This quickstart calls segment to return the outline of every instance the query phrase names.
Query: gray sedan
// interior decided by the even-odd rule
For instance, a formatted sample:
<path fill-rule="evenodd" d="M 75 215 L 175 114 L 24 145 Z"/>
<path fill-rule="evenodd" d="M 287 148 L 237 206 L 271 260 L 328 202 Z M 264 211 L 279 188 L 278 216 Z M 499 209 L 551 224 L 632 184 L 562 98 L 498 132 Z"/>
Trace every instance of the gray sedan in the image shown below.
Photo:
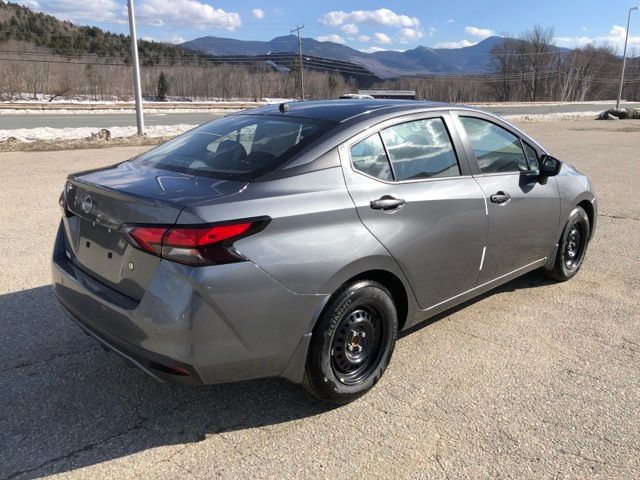
<path fill-rule="evenodd" d="M 336 100 L 280 104 L 238 113 L 201 126 L 137 157 L 110 167 L 70 175 L 59 200 L 63 213 L 53 253 L 53 288 L 62 307 L 87 333 L 158 380 L 202 384 L 278 376 L 303 384 L 310 393 L 326 401 L 345 404 L 375 386 L 390 361 L 398 332 L 539 267 L 555 280 L 566 281 L 578 273 L 596 225 L 597 205 L 590 179 L 553 157 L 532 138 L 495 116 L 467 107 L 437 103 L 379 100 Z"/>

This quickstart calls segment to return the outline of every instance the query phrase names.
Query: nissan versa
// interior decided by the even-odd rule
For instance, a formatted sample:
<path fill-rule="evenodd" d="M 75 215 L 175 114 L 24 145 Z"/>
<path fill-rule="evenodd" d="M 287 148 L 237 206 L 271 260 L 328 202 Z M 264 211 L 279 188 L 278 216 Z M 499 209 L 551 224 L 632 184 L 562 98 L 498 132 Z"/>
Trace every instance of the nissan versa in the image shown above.
<path fill-rule="evenodd" d="M 533 139 L 494 115 L 458 105 L 388 100 L 335 100 L 288 103 L 241 112 L 203 125 L 137 157 L 113 166 L 70 175 L 60 199 L 63 215 L 53 250 L 53 288 L 62 307 L 86 332 L 157 379 L 201 385 L 277 375 L 303 384 L 309 392 L 324 400 L 344 404 L 372 388 L 389 364 L 398 332 L 538 267 L 558 282 L 572 278 L 580 268 L 595 227 L 597 206 L 590 179 L 551 156 Z"/>

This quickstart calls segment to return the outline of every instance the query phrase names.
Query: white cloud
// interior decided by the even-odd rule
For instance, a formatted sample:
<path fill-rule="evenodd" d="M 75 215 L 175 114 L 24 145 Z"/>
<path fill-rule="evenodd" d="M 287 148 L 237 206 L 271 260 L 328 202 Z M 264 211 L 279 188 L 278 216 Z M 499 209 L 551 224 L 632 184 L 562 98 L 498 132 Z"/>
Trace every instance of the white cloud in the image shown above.
<path fill-rule="evenodd" d="M 456 21 L 453 19 L 449 19 L 445 22 L 448 24 L 454 23 Z"/>
<path fill-rule="evenodd" d="M 357 38 L 358 41 L 363 42 L 369 42 L 371 39 L 371 37 L 367 35 L 359 35 Z"/>
<path fill-rule="evenodd" d="M 554 42 L 560 46 L 573 48 L 574 47 L 582 47 L 591 44 L 596 43 L 595 38 L 584 36 L 579 37 L 555 37 Z"/>
<path fill-rule="evenodd" d="M 607 35 L 595 36 L 563 37 L 555 37 L 554 40 L 560 46 L 571 48 L 582 47 L 592 44 L 595 45 L 602 44 L 611 46 L 617 52 L 621 54 L 623 50 L 626 33 L 625 27 L 617 25 L 614 25 Z M 640 47 L 640 36 L 630 36 L 628 42 L 628 47 Z"/>
<path fill-rule="evenodd" d="M 483 28 L 479 28 L 474 26 L 466 26 L 465 29 L 466 32 L 474 36 L 479 37 L 483 39 L 491 36 L 494 35 L 494 31 L 490 29 Z"/>
<path fill-rule="evenodd" d="M 180 44 L 185 42 L 186 41 L 185 38 L 182 37 L 176 34 L 175 34 L 166 40 L 166 42 L 173 44 Z"/>
<path fill-rule="evenodd" d="M 359 50 L 365 53 L 374 53 L 380 51 L 385 51 L 385 49 L 380 47 L 374 46 L 372 46 Z"/>
<path fill-rule="evenodd" d="M 19 3 L 34 10 L 38 10 L 40 9 L 40 5 L 38 1 L 36 0 L 24 0 L 24 1 L 17 2 Z M 7 3 L 4 1 L 0 2 L 3 3 Z"/>
<path fill-rule="evenodd" d="M 390 44 L 392 42 L 391 38 L 387 35 L 383 33 L 379 32 L 375 32 L 377 33 L 374 33 L 373 38 L 380 43 L 386 44 Z"/>
<path fill-rule="evenodd" d="M 316 40 L 322 42 L 332 42 L 342 44 L 346 43 L 345 39 L 339 35 L 335 34 L 330 34 L 328 35 L 323 35 L 315 37 Z"/>
<path fill-rule="evenodd" d="M 39 1 L 35 0 L 25 0 L 20 2 L 21 4 L 38 11 L 41 11 L 60 19 L 67 20 L 77 23 L 100 22 L 118 24 L 122 24 L 126 23 L 126 6 L 123 10 L 121 3 L 115 0 L 45 0 Z"/>
<path fill-rule="evenodd" d="M 408 28 L 404 28 L 400 30 L 398 38 L 400 43 L 407 43 L 411 41 L 415 41 L 419 39 L 423 36 L 423 32 L 419 30 L 415 29 Z M 433 32 L 430 32 L 430 35 L 433 35 Z"/>
<path fill-rule="evenodd" d="M 358 27 L 354 24 L 345 24 L 340 27 L 340 29 L 346 34 L 351 34 L 349 35 L 357 34 L 359 30 L 358 31 Z"/>
<path fill-rule="evenodd" d="M 255 8 L 257 9 L 252 9 L 252 16 L 257 19 L 263 19 L 265 15 L 265 11 L 259 8 Z"/>
<path fill-rule="evenodd" d="M 582 31 L 587 31 L 588 29 L 589 28 L 583 26 L 581 27 L 580 27 Z"/>
<path fill-rule="evenodd" d="M 153 26 L 176 25 L 193 26 L 197 28 L 215 27 L 222 28 L 232 31 L 242 25 L 240 15 L 235 12 L 229 12 L 195 0 L 174 0 L 170 2 L 163 0 L 141 0 L 137 7 L 139 21 Z"/>
<path fill-rule="evenodd" d="M 462 40 L 457 42 L 451 41 L 447 42 L 443 42 L 436 44 L 434 48 L 453 49 L 457 48 L 461 48 L 471 46 L 476 44 L 471 42 L 467 40 Z"/>
<path fill-rule="evenodd" d="M 162 39 L 148 35 L 144 35 L 139 39 L 147 42 L 155 42 L 170 43 L 177 44 L 186 42 L 186 40 L 179 35 L 174 35 L 169 38 Z"/>
<path fill-rule="evenodd" d="M 375 10 L 358 10 L 349 12 L 339 11 L 331 11 L 321 17 L 320 22 L 326 25 L 337 27 L 347 23 L 371 23 L 380 25 L 397 27 L 402 28 L 418 28 L 421 22 L 415 17 L 398 14 L 389 9 L 382 8 Z"/>

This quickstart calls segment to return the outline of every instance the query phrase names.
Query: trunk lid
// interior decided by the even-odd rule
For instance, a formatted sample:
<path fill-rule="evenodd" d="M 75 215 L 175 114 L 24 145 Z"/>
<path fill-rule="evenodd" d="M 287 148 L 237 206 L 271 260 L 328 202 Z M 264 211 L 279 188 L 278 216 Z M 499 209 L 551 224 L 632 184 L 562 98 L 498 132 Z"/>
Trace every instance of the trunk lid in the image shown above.
<path fill-rule="evenodd" d="M 125 163 L 115 166 L 74 174 L 69 177 L 64 191 L 67 213 L 64 218 L 67 256 L 76 266 L 121 293 L 140 301 L 161 259 L 134 248 L 121 235 L 118 230 L 122 224 L 146 224 L 173 225 L 184 207 L 190 203 L 224 197 L 238 193 L 246 186 L 246 182 L 235 182 L 178 173 Z"/>

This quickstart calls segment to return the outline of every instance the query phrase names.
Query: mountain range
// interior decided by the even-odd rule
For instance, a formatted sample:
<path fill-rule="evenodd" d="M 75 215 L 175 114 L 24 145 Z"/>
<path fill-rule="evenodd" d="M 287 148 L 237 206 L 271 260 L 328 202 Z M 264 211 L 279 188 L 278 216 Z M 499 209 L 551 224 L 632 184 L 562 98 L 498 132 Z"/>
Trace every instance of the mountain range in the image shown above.
<path fill-rule="evenodd" d="M 402 51 L 389 50 L 366 53 L 341 44 L 328 41 L 320 41 L 310 38 L 302 38 L 303 53 L 309 55 L 359 64 L 382 78 L 387 78 L 405 75 L 426 74 L 477 74 L 490 72 L 491 49 L 503 41 L 503 37 L 491 36 L 472 46 L 448 49 L 419 46 L 413 49 Z M 277 37 L 269 41 L 250 41 L 210 36 L 203 37 L 182 43 L 181 47 L 196 52 L 217 56 L 248 56 L 298 52 L 297 36 L 292 35 Z"/>

